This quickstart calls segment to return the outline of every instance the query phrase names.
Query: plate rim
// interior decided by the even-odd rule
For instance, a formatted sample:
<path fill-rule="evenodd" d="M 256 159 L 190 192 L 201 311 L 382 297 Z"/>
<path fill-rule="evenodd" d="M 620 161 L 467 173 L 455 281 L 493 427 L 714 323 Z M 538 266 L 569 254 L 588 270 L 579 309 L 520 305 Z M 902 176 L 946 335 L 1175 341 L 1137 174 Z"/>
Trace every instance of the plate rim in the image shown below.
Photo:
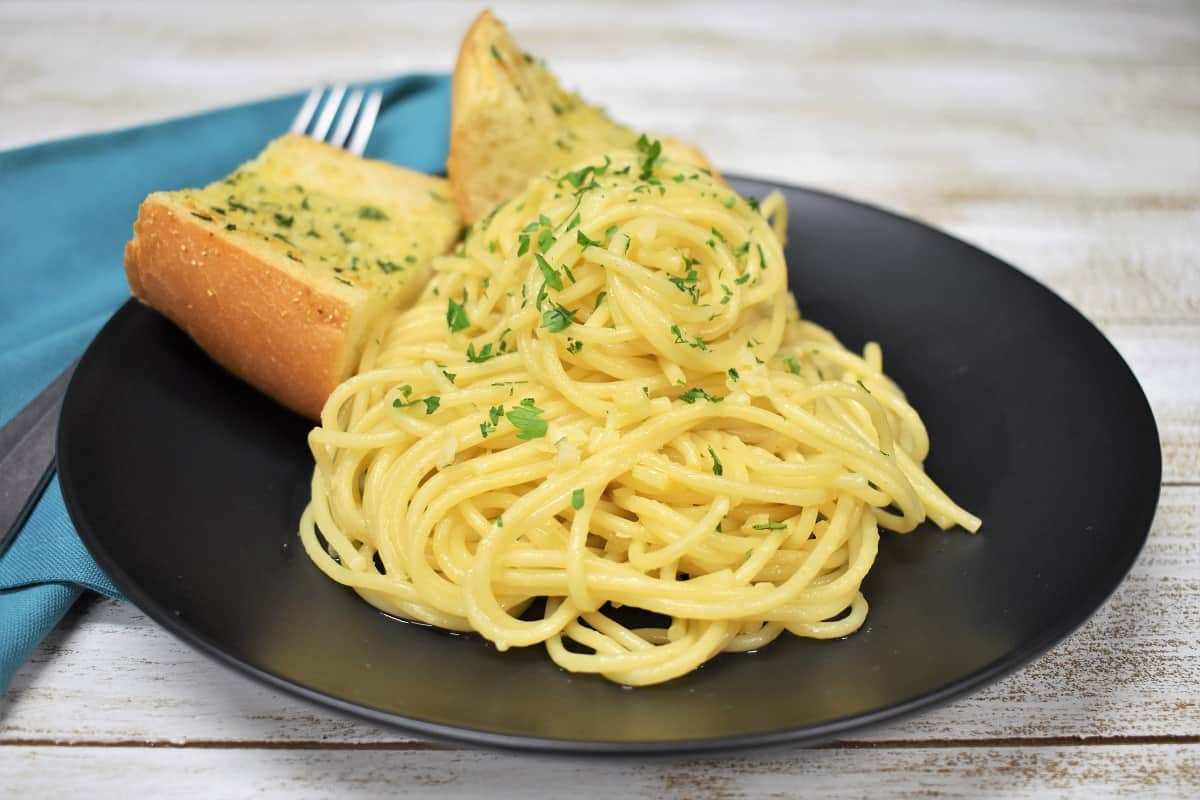
<path fill-rule="evenodd" d="M 754 176 L 727 174 L 728 181 L 809 195 L 862 209 L 970 249 L 975 256 L 1016 275 L 1052 297 L 1062 309 L 1084 323 L 1093 335 L 1103 342 L 1131 380 L 1154 440 L 1154 492 L 1144 522 L 1136 526 L 1137 541 L 1125 561 L 1107 565 L 1112 580 L 1091 589 L 1072 608 L 1082 610 L 1062 617 L 1042 633 L 986 665 L 932 691 L 863 712 L 812 725 L 704 738 L 659 740 L 584 740 L 511 734 L 405 716 L 354 703 L 310 687 L 225 652 L 218 643 L 191 628 L 145 592 L 110 553 L 89 522 L 76 493 L 70 427 L 59 425 L 55 450 L 65 508 L 86 549 L 130 602 L 168 633 L 225 667 L 315 706 L 336 711 L 383 726 L 443 742 L 479 746 L 506 751 L 555 755 L 616 756 L 698 755 L 791 745 L 812 746 L 849 732 L 900 720 L 960 698 L 1017 671 L 1060 643 L 1094 616 L 1124 581 L 1144 549 L 1161 501 L 1162 477 L 1162 447 L 1158 424 L 1145 390 L 1129 363 L 1097 325 L 1057 292 L 1018 267 L 940 228 L 890 209 L 830 191 Z M 89 343 L 79 363 L 82 368 L 95 358 L 104 334 L 141 305 L 131 297 L 118 308 Z M 68 419 L 67 410 L 82 401 L 79 387 L 81 368 L 73 375 L 63 402 L 61 420 Z"/>

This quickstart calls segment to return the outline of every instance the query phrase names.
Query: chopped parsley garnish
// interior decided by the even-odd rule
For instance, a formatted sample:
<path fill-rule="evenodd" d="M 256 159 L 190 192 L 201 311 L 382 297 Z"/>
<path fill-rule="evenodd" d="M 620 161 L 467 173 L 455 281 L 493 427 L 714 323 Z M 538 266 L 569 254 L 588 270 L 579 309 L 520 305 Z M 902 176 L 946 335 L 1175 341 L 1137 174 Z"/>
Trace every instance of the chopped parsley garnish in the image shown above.
<path fill-rule="evenodd" d="M 733 293 L 730 287 L 725 284 L 721 284 L 721 288 L 724 294 L 721 300 L 721 304 L 728 304 L 731 298 Z"/>
<path fill-rule="evenodd" d="M 396 408 L 403 408 L 409 406 L 414 405 L 418 402 L 426 402 L 428 408 L 428 402 L 419 400 L 408 401 L 413 389 L 411 385 L 406 384 L 399 387 L 402 398 L 398 398 L 394 399 L 392 405 Z M 434 407 L 436 410 L 436 402 Z"/>
<path fill-rule="evenodd" d="M 711 226 L 710 230 L 714 237 L 722 242 L 726 242 L 725 238 L 717 228 Z"/>
<path fill-rule="evenodd" d="M 770 522 L 763 524 L 759 524 L 751 527 L 755 530 L 785 530 L 787 527 L 786 523 L 782 522 Z"/>
<path fill-rule="evenodd" d="M 193 216 L 199 218 L 203 220 L 212 222 L 214 218 L 209 215 L 203 213 L 193 212 L 188 212 Z"/>
<path fill-rule="evenodd" d="M 454 384 L 458 373 L 452 373 L 444 369 L 443 368 L 442 373 L 447 379 L 451 384 Z"/>
<path fill-rule="evenodd" d="M 792 355 L 785 356 L 784 361 L 790 372 L 793 374 L 799 375 L 801 371 L 801 367 L 796 358 Z"/>
<path fill-rule="evenodd" d="M 546 309 L 543 313 L 543 319 L 542 326 L 552 333 L 556 333 L 566 329 L 574 320 L 574 311 L 566 308 L 558 303 L 552 303 L 550 308 Z"/>
<path fill-rule="evenodd" d="M 545 410 L 535 407 L 533 398 L 524 398 L 519 405 L 509 410 L 505 416 L 518 432 L 516 437 L 526 440 L 544 437 L 548 429 L 548 423 L 541 417 Z"/>
<path fill-rule="evenodd" d="M 582 509 L 585 501 L 585 494 L 584 489 L 578 488 L 573 491 L 571 499 L 572 506 L 576 510 Z"/>
<path fill-rule="evenodd" d="M 708 394 L 705 390 L 699 387 L 694 387 L 676 398 L 688 404 L 693 404 L 699 400 L 703 399 L 711 403 L 720 403 L 725 398 Z"/>
<path fill-rule="evenodd" d="M 466 352 L 466 356 L 469 362 L 474 363 L 483 363 L 492 358 L 492 343 L 487 343 L 477 352 L 474 344 L 469 342 Z"/>
<path fill-rule="evenodd" d="M 599 292 L 596 298 L 594 306 L 594 310 L 598 310 L 599 306 L 604 300 L 607 294 L 607 291 L 603 290 Z"/>
<path fill-rule="evenodd" d="M 653 177 L 653 170 L 656 163 L 661 155 L 662 149 L 661 141 L 656 139 L 652 143 L 647 137 L 643 133 L 637 141 L 637 148 L 643 155 L 639 180 L 648 181 Z"/>
<path fill-rule="evenodd" d="M 226 205 L 231 209 L 234 210 L 244 211 L 250 213 L 255 213 L 254 209 L 235 200 L 233 196 L 228 196 Z"/>
<path fill-rule="evenodd" d="M 737 278 L 734 282 L 740 285 L 745 284 L 751 277 L 749 273 L 745 273 Z"/>
<path fill-rule="evenodd" d="M 743 197 L 747 203 L 753 210 L 758 211 L 759 209 L 759 203 L 755 198 L 750 196 Z"/>
<path fill-rule="evenodd" d="M 698 304 L 699 297 L 698 276 L 698 271 L 693 268 L 688 270 L 686 276 L 682 277 L 674 276 L 667 279 L 672 283 L 681 291 L 690 295 L 693 304 Z"/>
<path fill-rule="evenodd" d="M 566 350 L 572 354 L 576 354 L 583 348 L 583 342 L 578 340 L 570 339 L 569 338 Z"/>
<path fill-rule="evenodd" d="M 619 229 L 618 225 L 615 224 L 610 226 L 606 229 L 605 234 L 606 243 L 611 241 L 612 237 L 617 233 Z"/>
<path fill-rule="evenodd" d="M 237 230 L 237 226 L 235 224 L 229 223 L 225 225 L 225 230 L 230 231 L 235 231 Z"/>
<path fill-rule="evenodd" d="M 574 171 L 565 174 L 564 179 L 577 189 L 581 187 L 590 175 L 603 175 L 611 163 L 611 159 L 606 155 L 604 164 L 599 166 L 588 165 Z"/>
<path fill-rule="evenodd" d="M 865 384 L 861 379 L 857 381 L 858 385 L 865 391 L 869 394 L 873 394 L 869 388 Z"/>
<path fill-rule="evenodd" d="M 761 244 L 756 244 L 756 245 L 760 260 L 760 268 L 765 270 L 766 268 L 765 257 L 762 248 Z"/>
<path fill-rule="evenodd" d="M 551 288 L 557 290 L 563 290 L 563 285 L 561 273 L 549 264 L 540 253 L 535 255 L 538 266 L 545 280 L 546 284 Z"/>
<path fill-rule="evenodd" d="M 734 206 L 736 202 L 736 198 L 731 195 L 723 201 L 724 208 L 730 209 Z"/>
<path fill-rule="evenodd" d="M 294 220 L 294 216 L 290 215 L 284 215 L 275 211 L 274 215 L 274 219 L 277 224 L 282 227 L 288 228 L 292 227 Z"/>
<path fill-rule="evenodd" d="M 601 247 L 601 242 L 591 239 L 580 230 L 578 230 L 576 240 L 578 244 L 582 245 L 585 251 L 587 247 L 592 246 Z"/>
<path fill-rule="evenodd" d="M 437 411 L 440 405 L 440 396 L 430 396 L 432 397 L 424 398 L 422 402 L 425 404 L 426 411 L 426 415 L 431 415 Z"/>
<path fill-rule="evenodd" d="M 675 343 L 680 344 L 686 344 L 694 349 L 707 350 L 707 346 L 701 338 L 697 337 L 688 338 L 677 324 L 671 326 L 670 330 L 675 336 Z"/>
<path fill-rule="evenodd" d="M 746 241 L 732 250 L 731 254 L 735 257 L 740 257 L 745 255 L 749 252 L 750 242 Z"/>
<path fill-rule="evenodd" d="M 727 372 L 731 380 L 735 381 L 739 381 L 740 375 L 736 368 L 729 368 Z"/>
<path fill-rule="evenodd" d="M 448 299 L 448 307 L 446 317 L 446 321 L 451 332 L 457 332 L 469 328 L 470 322 L 465 308 L 466 296 L 466 292 L 464 291 L 463 301 L 460 303 L 452 299 Z"/>
<path fill-rule="evenodd" d="M 564 232 L 568 232 L 576 227 L 580 224 L 581 220 L 580 214 L 577 212 L 571 219 L 569 223 Z"/>
<path fill-rule="evenodd" d="M 382 221 L 388 219 L 387 215 L 377 207 L 369 206 L 364 206 L 359 209 L 357 214 L 358 218 L 363 219 L 377 221 Z"/>
<path fill-rule="evenodd" d="M 715 476 L 723 476 L 723 466 L 713 448 L 709 445 L 708 450 L 713 462 L 712 472 Z"/>
<path fill-rule="evenodd" d="M 495 45 L 491 45 L 490 50 L 492 57 L 497 61 L 502 61 L 502 57 Z"/>
<path fill-rule="evenodd" d="M 538 245 L 540 250 L 544 252 L 550 248 L 556 241 L 551 229 L 545 228 L 539 232 L 538 239 Z"/>
<path fill-rule="evenodd" d="M 377 260 L 377 264 L 380 270 L 386 274 L 390 274 L 403 269 L 403 267 L 393 262 L 384 260 Z"/>

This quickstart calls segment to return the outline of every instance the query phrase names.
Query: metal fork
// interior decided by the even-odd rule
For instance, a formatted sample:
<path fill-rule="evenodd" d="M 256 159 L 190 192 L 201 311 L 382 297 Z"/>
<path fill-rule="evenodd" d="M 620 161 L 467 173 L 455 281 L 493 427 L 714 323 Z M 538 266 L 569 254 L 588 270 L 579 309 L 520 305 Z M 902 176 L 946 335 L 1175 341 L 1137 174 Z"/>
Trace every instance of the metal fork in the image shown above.
<path fill-rule="evenodd" d="M 336 147 L 342 147 L 357 155 L 362 155 L 377 118 L 382 101 L 382 91 L 376 90 L 366 93 L 361 89 L 356 89 L 347 96 L 347 85 L 340 84 L 332 87 L 317 87 L 310 92 L 290 127 L 290 132 L 305 134 L 317 140 L 323 140 Z M 323 106 L 320 101 L 324 95 L 325 99 Z"/>
<path fill-rule="evenodd" d="M 0 557 L 29 516 L 53 474 L 55 467 L 55 442 L 62 401 L 76 362 L 71 365 L 0 430 Z M 361 155 L 373 130 L 382 102 L 382 91 L 354 89 L 347 97 L 347 85 L 341 84 L 330 87 L 316 87 L 309 93 L 289 129 L 293 133 L 300 133 Z"/>

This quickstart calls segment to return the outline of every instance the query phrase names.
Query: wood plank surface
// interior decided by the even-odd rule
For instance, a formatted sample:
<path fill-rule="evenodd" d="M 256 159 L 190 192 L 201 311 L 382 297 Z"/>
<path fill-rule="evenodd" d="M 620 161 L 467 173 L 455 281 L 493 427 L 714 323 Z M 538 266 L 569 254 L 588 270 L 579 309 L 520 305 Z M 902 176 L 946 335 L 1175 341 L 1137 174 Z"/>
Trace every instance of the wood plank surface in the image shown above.
<path fill-rule="evenodd" d="M 1196 797 L 1200 790 L 1200 5 L 1192 0 L 1069 0 L 860 2 L 619 2 L 495 4 L 523 44 L 620 119 L 697 141 L 720 168 L 840 193 L 922 219 L 1008 260 L 1071 302 L 1109 337 L 1144 387 L 1160 428 L 1166 485 L 1148 545 L 1128 578 L 1096 616 L 1059 646 L 999 683 L 942 708 L 813 750 L 788 749 L 704 760 L 582 761 L 445 748 L 299 702 L 217 665 L 166 634 L 131 606 L 93 599 L 76 607 L 18 676 L 0 708 L 0 794 L 127 796 L 171 786 L 170 797 L 274 796 L 579 797 L 725 798 L 782 796 Z M 130 125 L 342 80 L 448 68 L 477 2 L 150 4 L 119 0 L 95 4 L 9 0 L 0 9 L 0 148 Z"/>
<path fill-rule="evenodd" d="M 121 786 L 125 797 L 152 796 L 169 786 L 171 798 L 249 797 L 284 793 L 290 798 L 421 796 L 449 800 L 525 800 L 530 797 L 616 797 L 634 800 L 732 800 L 755 797 L 819 797 L 828 800 L 860 800 L 869 784 L 877 796 L 893 798 L 933 797 L 946 798 L 1007 797 L 1184 798 L 1200 784 L 1200 748 L 1190 745 L 1114 745 L 1080 749 L 1068 747 L 988 747 L 966 751 L 944 748 L 801 750 L 697 760 L 587 760 L 430 749 L 316 749 L 19 747 L 0 760 L 0 782 L 27 788 L 33 796 L 54 796 L 64 774 L 86 774 L 90 786 Z"/>

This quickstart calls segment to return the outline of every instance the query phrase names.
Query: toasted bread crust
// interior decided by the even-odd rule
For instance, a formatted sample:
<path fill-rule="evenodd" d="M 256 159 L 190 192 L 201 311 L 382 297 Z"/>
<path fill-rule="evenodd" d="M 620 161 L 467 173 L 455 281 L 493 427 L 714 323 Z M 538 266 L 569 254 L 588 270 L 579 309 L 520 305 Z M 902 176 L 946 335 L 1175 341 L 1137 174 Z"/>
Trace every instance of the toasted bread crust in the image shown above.
<path fill-rule="evenodd" d="M 168 316 L 220 364 L 287 407 L 311 419 L 318 419 L 325 400 L 353 365 L 347 324 L 358 307 L 366 303 L 366 291 L 348 288 L 344 299 L 324 292 L 243 249 L 169 204 L 162 196 L 152 195 L 141 205 L 131 241 L 125 247 L 125 273 L 135 298 Z"/>
<path fill-rule="evenodd" d="M 502 22 L 489 11 L 482 12 L 466 32 L 459 51 L 452 79 L 450 144 L 447 169 L 453 199 L 465 222 L 474 222 L 492 210 L 497 204 L 523 190 L 531 180 L 551 168 L 564 168 L 606 153 L 634 148 L 639 133 L 610 119 L 602 110 L 563 90 L 555 77 L 522 50 Z M 712 168 L 698 148 L 661 136 L 665 157 Z M 566 113 L 536 88 L 530 94 L 527 78 L 546 76 L 555 90 L 570 97 Z"/>
<path fill-rule="evenodd" d="M 446 165 L 452 200 L 465 221 L 472 222 L 488 210 L 479 211 L 480 203 L 468 193 L 466 181 L 462 179 L 464 168 L 464 154 L 470 149 L 470 143 L 464 140 L 463 116 L 467 113 L 468 82 L 481 71 L 478 67 L 473 68 L 468 62 L 478 57 L 478 49 L 472 44 L 489 30 L 504 30 L 503 25 L 489 9 L 485 9 L 474 21 L 464 34 L 457 56 L 451 80 L 451 98 L 450 143 Z"/>

